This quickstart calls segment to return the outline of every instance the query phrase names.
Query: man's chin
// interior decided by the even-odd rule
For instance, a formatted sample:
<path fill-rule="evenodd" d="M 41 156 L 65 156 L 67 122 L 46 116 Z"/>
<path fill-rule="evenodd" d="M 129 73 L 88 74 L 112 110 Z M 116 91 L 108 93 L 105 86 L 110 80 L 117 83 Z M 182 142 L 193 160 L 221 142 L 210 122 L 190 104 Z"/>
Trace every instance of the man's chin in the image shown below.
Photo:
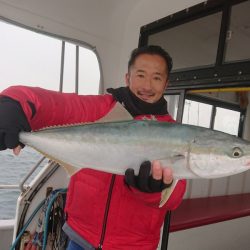
<path fill-rule="evenodd" d="M 137 97 L 143 101 L 145 102 L 152 103 L 154 102 L 154 96 L 153 95 L 149 95 L 137 94 Z"/>
<path fill-rule="evenodd" d="M 154 98 L 150 97 L 144 97 L 138 96 L 139 98 L 140 99 L 145 102 L 150 103 L 154 103 L 154 101 L 155 103 Z"/>

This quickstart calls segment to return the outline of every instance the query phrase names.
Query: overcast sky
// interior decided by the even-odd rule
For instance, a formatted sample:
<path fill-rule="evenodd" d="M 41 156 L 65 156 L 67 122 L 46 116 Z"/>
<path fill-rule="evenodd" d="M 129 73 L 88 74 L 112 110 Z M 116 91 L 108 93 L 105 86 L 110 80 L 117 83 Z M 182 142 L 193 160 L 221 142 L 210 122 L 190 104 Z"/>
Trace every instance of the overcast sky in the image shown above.
<path fill-rule="evenodd" d="M 60 78 L 61 54 L 61 40 L 53 38 L 11 25 L 4 22 L 0 21 L 0 32 L 1 36 L 0 43 L 0 91 L 11 85 L 22 85 L 37 86 L 49 89 L 58 90 Z M 79 53 L 79 84 L 81 93 L 92 94 L 98 93 L 97 92 L 100 76 L 98 63 L 95 54 L 91 51 L 84 48 L 80 48 Z M 64 90 L 66 92 L 74 92 L 75 72 L 75 45 L 66 42 L 65 51 L 64 80 L 65 85 Z"/>

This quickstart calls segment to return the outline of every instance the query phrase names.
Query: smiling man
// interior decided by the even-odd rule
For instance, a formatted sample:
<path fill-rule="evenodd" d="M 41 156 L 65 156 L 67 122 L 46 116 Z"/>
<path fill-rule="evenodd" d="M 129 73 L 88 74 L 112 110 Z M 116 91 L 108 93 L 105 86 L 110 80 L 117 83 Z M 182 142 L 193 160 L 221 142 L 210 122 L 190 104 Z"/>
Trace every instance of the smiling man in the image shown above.
<path fill-rule="evenodd" d="M 128 72 L 126 75 L 126 83 L 130 90 L 139 98 L 144 101 L 148 103 L 155 103 L 161 99 L 166 88 L 168 84 L 168 69 L 165 58 L 159 55 L 155 54 L 137 54 L 133 60 L 130 60 Z M 171 60 L 169 56 L 169 63 L 171 63 Z"/>
<path fill-rule="evenodd" d="M 185 180 L 173 180 L 171 166 L 163 168 L 158 161 L 152 162 L 146 161 L 141 164 L 139 174 L 135 175 L 133 169 L 127 169 L 124 175 L 116 175 L 94 170 L 89 165 L 89 169 L 82 169 L 72 176 L 68 188 L 65 210 L 66 221 L 63 228 L 70 240 L 67 250 L 93 250 L 97 249 L 110 250 L 125 250 L 129 249 L 138 250 L 156 250 L 160 237 L 160 230 L 167 211 L 177 208 L 181 202 L 185 191 L 186 184 Z M 128 65 L 128 72 L 125 77 L 127 86 L 115 89 L 108 89 L 108 94 L 93 96 L 88 96 L 56 92 L 43 89 L 21 86 L 13 86 L 3 91 L 0 95 L 0 150 L 12 148 L 15 154 L 19 154 L 21 148 L 18 136 L 19 131 L 28 131 L 50 126 L 95 121 L 103 117 L 110 112 L 117 102 L 121 103 L 135 119 L 151 119 L 168 122 L 174 122 L 173 118 L 168 114 L 167 103 L 163 96 L 165 90 L 168 84 L 168 79 L 172 66 L 172 60 L 168 53 L 158 46 L 147 46 L 133 50 Z"/>

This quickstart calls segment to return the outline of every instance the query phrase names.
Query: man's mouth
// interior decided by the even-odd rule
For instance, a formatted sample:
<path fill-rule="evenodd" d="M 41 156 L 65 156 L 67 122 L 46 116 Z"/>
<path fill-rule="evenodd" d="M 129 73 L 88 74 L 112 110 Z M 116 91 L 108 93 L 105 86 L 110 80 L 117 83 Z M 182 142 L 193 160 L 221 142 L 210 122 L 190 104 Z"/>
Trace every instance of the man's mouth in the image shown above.
<path fill-rule="evenodd" d="M 138 96 L 141 97 L 139 98 L 145 101 L 150 100 L 154 95 L 154 93 L 149 92 L 151 93 L 145 92 L 138 92 Z"/>

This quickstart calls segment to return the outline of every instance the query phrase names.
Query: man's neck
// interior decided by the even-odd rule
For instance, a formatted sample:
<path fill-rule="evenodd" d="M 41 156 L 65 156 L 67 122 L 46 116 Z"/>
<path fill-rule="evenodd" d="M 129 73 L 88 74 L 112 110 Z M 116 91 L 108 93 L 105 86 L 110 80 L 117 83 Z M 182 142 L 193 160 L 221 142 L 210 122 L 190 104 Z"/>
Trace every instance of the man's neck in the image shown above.
<path fill-rule="evenodd" d="M 119 87 L 121 88 L 112 89 L 114 88 L 107 89 L 107 92 L 113 95 L 114 99 L 121 103 L 128 111 L 133 117 L 137 116 L 138 115 L 144 115 L 148 114 L 153 115 L 164 115 L 168 114 L 167 107 L 167 102 L 164 98 L 163 96 L 155 103 L 149 103 L 144 101 L 139 98 L 133 93 L 131 91 L 128 87 Z"/>

